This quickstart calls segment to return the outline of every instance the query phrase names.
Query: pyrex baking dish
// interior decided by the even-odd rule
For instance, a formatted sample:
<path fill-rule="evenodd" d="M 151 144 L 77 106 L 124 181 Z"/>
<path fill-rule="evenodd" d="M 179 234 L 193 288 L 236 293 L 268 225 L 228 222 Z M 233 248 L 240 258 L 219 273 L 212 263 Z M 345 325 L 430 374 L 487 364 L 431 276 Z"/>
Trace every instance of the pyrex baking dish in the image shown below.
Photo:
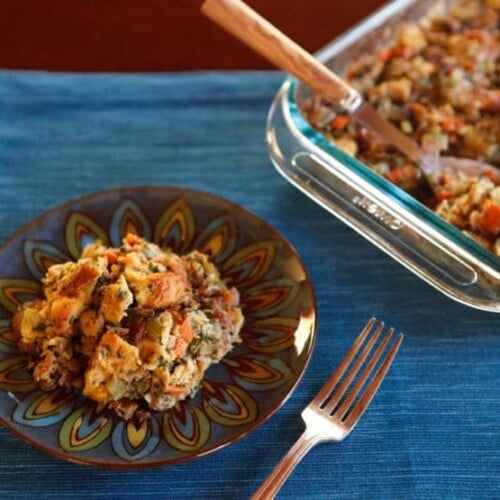
<path fill-rule="evenodd" d="M 269 113 L 266 137 L 270 156 L 276 168 L 286 179 L 316 202 L 349 225 L 413 272 L 448 296 L 466 305 L 485 310 L 500 312 L 500 259 L 442 219 L 409 195 L 377 174 L 366 165 L 335 147 L 328 139 L 309 124 L 301 113 L 301 102 L 312 93 L 309 89 L 290 76 L 284 82 L 274 100 Z M 436 5 L 436 0 L 396 0 L 377 11 L 365 20 L 318 52 L 315 56 L 340 75 L 347 63 L 354 60 L 365 51 L 373 51 L 373 47 L 390 39 L 402 22 L 419 19 Z M 447 2 L 440 2 L 441 8 L 447 8 Z"/>

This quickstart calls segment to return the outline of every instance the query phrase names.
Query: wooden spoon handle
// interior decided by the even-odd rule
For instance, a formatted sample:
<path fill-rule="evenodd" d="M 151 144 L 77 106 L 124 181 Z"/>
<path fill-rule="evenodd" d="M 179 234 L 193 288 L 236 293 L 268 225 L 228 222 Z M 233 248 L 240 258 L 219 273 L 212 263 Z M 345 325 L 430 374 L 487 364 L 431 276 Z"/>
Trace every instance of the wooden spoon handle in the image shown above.
<path fill-rule="evenodd" d="M 294 75 L 301 81 L 330 101 L 335 103 L 347 97 L 350 89 L 349 85 L 316 59 L 243 2 L 239 0 L 205 0 L 200 9 L 206 16 L 229 32 L 278 67 Z"/>

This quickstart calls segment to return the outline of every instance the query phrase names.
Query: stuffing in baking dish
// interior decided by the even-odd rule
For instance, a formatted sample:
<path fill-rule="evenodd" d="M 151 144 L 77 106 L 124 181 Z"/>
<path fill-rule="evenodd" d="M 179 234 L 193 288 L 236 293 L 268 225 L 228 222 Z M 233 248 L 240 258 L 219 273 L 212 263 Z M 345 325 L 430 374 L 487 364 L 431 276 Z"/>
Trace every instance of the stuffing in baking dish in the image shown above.
<path fill-rule="evenodd" d="M 391 43 L 376 53 L 366 54 L 347 68 L 344 77 L 389 120 L 422 144 L 425 149 L 445 155 L 476 159 L 500 167 L 500 89 L 500 37 L 499 26 L 500 4 L 499 0 L 457 0 L 446 14 L 430 13 L 417 23 L 405 23 Z M 336 146 L 359 159 L 389 180 L 422 201 L 443 218 L 463 231 L 495 254 L 500 256 L 500 188 L 497 180 L 486 177 L 474 178 L 449 172 L 438 178 L 430 179 L 433 185 L 431 190 L 418 167 L 373 131 L 357 125 L 348 115 L 315 95 L 306 101 L 303 110 L 311 124 L 327 136 Z"/>
<path fill-rule="evenodd" d="M 109 248 L 98 242 L 87 246 L 79 260 L 51 266 L 43 280 L 45 298 L 24 304 L 14 317 L 13 323 L 20 350 L 29 356 L 34 379 L 42 390 L 52 390 L 61 387 L 79 392 L 127 420 L 133 417 L 147 418 L 149 410 L 166 410 L 195 392 L 209 366 L 220 361 L 240 339 L 239 334 L 243 321 L 237 289 L 226 287 L 216 268 L 207 255 L 196 251 L 180 256 L 129 233 L 119 248 Z"/>

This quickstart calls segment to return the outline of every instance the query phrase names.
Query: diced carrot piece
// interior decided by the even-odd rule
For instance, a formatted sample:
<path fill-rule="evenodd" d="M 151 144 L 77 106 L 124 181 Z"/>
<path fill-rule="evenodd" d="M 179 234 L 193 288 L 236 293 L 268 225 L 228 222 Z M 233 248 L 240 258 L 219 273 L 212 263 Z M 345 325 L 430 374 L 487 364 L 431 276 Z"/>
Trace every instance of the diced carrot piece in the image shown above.
<path fill-rule="evenodd" d="M 477 40 L 483 44 L 488 47 L 492 46 L 494 42 L 493 38 L 487 30 L 483 29 L 473 29 L 468 31 L 465 35 L 468 37 L 466 38 Z"/>
<path fill-rule="evenodd" d="M 173 348 L 176 354 L 178 359 L 183 357 L 185 355 L 187 348 L 189 344 L 192 340 L 194 336 L 193 332 L 190 325 L 188 318 L 186 317 L 179 325 L 179 330 L 180 336 L 177 337 Z"/>
<path fill-rule="evenodd" d="M 500 90 L 496 90 L 489 93 L 487 97 L 482 101 L 481 106 L 484 111 L 494 113 L 500 113 Z"/>
<path fill-rule="evenodd" d="M 498 177 L 496 173 L 490 170 L 488 170 L 483 173 L 483 175 L 485 175 L 487 177 L 496 185 L 498 184 Z"/>
<path fill-rule="evenodd" d="M 188 344 L 186 342 L 182 337 L 177 337 L 173 348 L 175 353 L 176 353 L 178 359 L 182 358 L 185 354 L 186 353 Z"/>
<path fill-rule="evenodd" d="M 401 168 L 394 168 L 390 170 L 389 170 L 386 175 L 389 180 L 393 183 L 397 185 L 398 185 L 402 182 L 404 175 L 403 177 L 403 172 Z"/>
<path fill-rule="evenodd" d="M 223 298 L 225 303 L 229 305 L 233 305 L 234 303 L 234 295 L 227 289 L 222 289 L 221 291 L 221 295 Z"/>
<path fill-rule="evenodd" d="M 413 54 L 413 50 L 409 47 L 405 46 L 398 46 L 388 49 L 384 49 L 379 52 L 378 56 L 379 60 L 385 63 L 394 58 L 398 57 L 409 58 Z"/>
<path fill-rule="evenodd" d="M 349 122 L 349 117 L 345 115 L 338 115 L 333 119 L 332 124 L 333 129 L 337 130 L 338 131 L 342 130 L 346 127 Z"/>
<path fill-rule="evenodd" d="M 448 186 L 450 185 L 455 181 L 456 177 L 455 175 L 448 173 L 447 174 L 446 172 L 441 175 L 441 184 L 446 186 L 447 184 Z"/>
<path fill-rule="evenodd" d="M 452 133 L 456 132 L 464 125 L 464 121 L 462 117 L 449 117 L 442 120 L 441 119 L 440 125 L 443 130 L 448 133 Z"/>
<path fill-rule="evenodd" d="M 178 324 L 182 323 L 183 319 L 181 314 L 176 310 L 175 309 L 170 311 L 175 323 Z"/>
<path fill-rule="evenodd" d="M 189 319 L 186 317 L 182 323 L 180 324 L 179 329 L 181 336 L 185 342 L 189 344 L 193 338 L 193 332 L 190 325 Z"/>
<path fill-rule="evenodd" d="M 380 51 L 378 55 L 379 60 L 385 63 L 386 62 L 390 59 L 391 53 L 390 49 L 384 49 Z"/>
<path fill-rule="evenodd" d="M 437 193 L 437 197 L 438 201 L 443 201 L 452 197 L 452 193 L 449 191 L 439 191 L 441 192 Z"/>
<path fill-rule="evenodd" d="M 476 61 L 472 59 L 469 59 L 463 63 L 463 67 L 466 71 L 473 72 L 476 70 Z"/>
<path fill-rule="evenodd" d="M 125 243 L 132 244 L 130 245 L 139 243 L 142 241 L 140 237 L 134 234 L 130 233 L 128 233 L 125 237 L 124 239 Z"/>
<path fill-rule="evenodd" d="M 413 54 L 413 49 L 407 46 L 397 46 L 399 47 L 394 47 L 391 51 L 391 58 L 399 57 L 408 58 Z"/>
<path fill-rule="evenodd" d="M 181 393 L 185 391 L 185 387 L 176 385 L 166 385 L 164 388 L 165 392 L 169 393 L 172 395 L 177 396 L 181 394 Z"/>
<path fill-rule="evenodd" d="M 492 234 L 497 235 L 500 231 L 500 206 L 491 200 L 486 204 L 486 206 L 478 219 L 478 223 L 485 229 Z"/>
<path fill-rule="evenodd" d="M 118 258 L 116 254 L 116 253 L 108 251 L 105 254 L 105 256 L 109 264 L 114 264 L 117 262 Z"/>
<path fill-rule="evenodd" d="M 497 25 L 499 16 L 495 10 L 494 9 L 495 7 L 491 8 L 489 8 L 484 11 L 479 17 L 477 20 L 480 24 L 480 25 L 484 26 Z M 495 3 L 495 1 L 493 0 L 488 0 L 491 5 Z M 493 41 L 494 43 L 494 38 Z"/>

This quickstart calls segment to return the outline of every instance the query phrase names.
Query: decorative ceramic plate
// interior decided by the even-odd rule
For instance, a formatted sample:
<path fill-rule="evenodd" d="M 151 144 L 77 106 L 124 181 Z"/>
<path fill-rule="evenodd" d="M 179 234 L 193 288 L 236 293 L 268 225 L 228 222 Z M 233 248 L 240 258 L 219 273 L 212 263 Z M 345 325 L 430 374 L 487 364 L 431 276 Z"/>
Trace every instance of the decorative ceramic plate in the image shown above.
<path fill-rule="evenodd" d="M 316 316 L 314 293 L 305 268 L 293 248 L 267 223 L 233 203 L 202 192 L 168 187 L 139 187 L 107 191 L 74 200 L 42 215 L 13 235 L 0 249 L 0 421 L 9 429 L 39 449 L 61 458 L 80 463 L 119 468 L 172 464 L 206 454 L 231 443 L 253 430 L 281 406 L 298 383 L 309 360 L 315 336 Z M 156 412 L 138 428 L 106 412 L 98 412 L 94 403 L 79 396 L 58 391 L 42 392 L 36 387 L 27 368 L 27 358 L 19 353 L 11 329 L 11 315 L 22 302 L 41 296 L 41 278 L 51 264 L 78 259 L 85 245 L 98 239 L 111 246 L 119 246 L 124 235 L 131 232 L 179 253 L 197 249 L 211 254 L 223 277 L 239 289 L 245 321 L 241 334 L 243 341 L 218 364 L 210 367 L 196 395 L 165 412 Z"/>

